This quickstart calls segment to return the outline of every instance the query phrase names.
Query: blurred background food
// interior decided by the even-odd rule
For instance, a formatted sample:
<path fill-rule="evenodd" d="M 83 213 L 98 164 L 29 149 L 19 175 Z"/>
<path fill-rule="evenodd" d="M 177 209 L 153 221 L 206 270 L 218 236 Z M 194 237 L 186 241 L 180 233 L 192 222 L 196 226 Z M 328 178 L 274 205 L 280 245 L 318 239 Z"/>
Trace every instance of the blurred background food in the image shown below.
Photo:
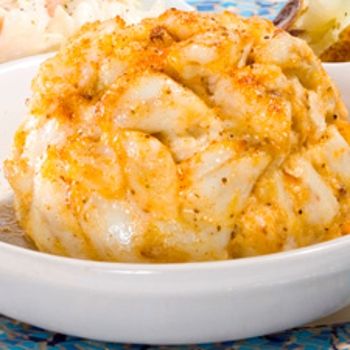
<path fill-rule="evenodd" d="M 128 23 L 135 23 L 146 17 L 155 17 L 165 10 L 163 0 L 152 1 L 138 0 L 0 0 L 0 63 L 6 61 L 31 55 L 56 50 L 67 37 L 75 33 L 81 25 L 98 20 L 105 20 L 119 15 Z M 350 61 L 350 0 L 289 0 L 275 20 L 276 25 L 307 41 L 317 55 L 325 62 L 337 62 Z M 154 2 L 152 8 L 146 5 Z"/>
<path fill-rule="evenodd" d="M 156 1 L 151 8 L 147 8 L 148 1 L 130 0 L 0 0 L 0 63 L 6 61 L 35 54 L 56 50 L 67 37 L 75 33 L 84 23 L 109 19 L 119 15 L 128 23 L 134 23 L 145 17 L 151 17 L 159 14 L 164 11 L 163 0 Z"/>
<path fill-rule="evenodd" d="M 317 55 L 325 62 L 333 62 L 350 61 L 350 0 L 291 0 L 285 6 L 275 20 L 275 24 L 288 31 L 293 35 L 301 38 L 307 41 Z"/>

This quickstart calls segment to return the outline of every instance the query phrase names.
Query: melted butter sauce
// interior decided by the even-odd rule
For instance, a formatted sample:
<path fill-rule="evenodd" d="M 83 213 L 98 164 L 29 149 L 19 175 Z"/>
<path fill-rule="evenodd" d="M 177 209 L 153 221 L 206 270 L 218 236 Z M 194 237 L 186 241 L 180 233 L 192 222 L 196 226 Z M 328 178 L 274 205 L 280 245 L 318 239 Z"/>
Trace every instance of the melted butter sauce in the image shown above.
<path fill-rule="evenodd" d="M 10 194 L 4 198 L 0 198 L 0 241 L 3 242 L 22 247 L 34 250 L 37 250 L 34 245 L 26 236 L 24 232 L 17 222 L 13 202 L 13 198 Z"/>

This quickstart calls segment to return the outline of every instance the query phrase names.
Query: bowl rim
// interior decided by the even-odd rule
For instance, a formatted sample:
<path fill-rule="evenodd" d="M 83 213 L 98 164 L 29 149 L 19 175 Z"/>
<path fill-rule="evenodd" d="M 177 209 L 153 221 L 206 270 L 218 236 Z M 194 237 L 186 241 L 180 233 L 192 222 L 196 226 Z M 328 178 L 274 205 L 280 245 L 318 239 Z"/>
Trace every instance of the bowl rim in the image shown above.
<path fill-rule="evenodd" d="M 323 66 L 327 67 L 344 66 L 350 66 L 350 61 L 346 61 L 344 62 L 322 62 Z"/>
<path fill-rule="evenodd" d="M 162 272 L 167 271 L 172 271 L 201 270 L 211 268 L 225 269 L 230 268 L 245 268 L 260 265 L 258 266 L 273 264 L 288 264 L 304 258 L 308 258 L 332 255 L 341 249 L 346 249 L 350 250 L 350 235 L 346 235 L 329 241 L 315 244 L 305 247 L 264 255 L 251 257 L 214 261 L 192 262 L 168 263 L 141 263 L 115 262 L 87 260 L 61 256 L 52 254 L 29 249 L 4 242 L 0 242 L 0 258 L 3 251 L 12 255 L 22 255 L 23 257 L 53 263 L 58 263 L 70 267 L 74 266 L 82 268 L 95 268 L 106 270 L 133 270 Z"/>

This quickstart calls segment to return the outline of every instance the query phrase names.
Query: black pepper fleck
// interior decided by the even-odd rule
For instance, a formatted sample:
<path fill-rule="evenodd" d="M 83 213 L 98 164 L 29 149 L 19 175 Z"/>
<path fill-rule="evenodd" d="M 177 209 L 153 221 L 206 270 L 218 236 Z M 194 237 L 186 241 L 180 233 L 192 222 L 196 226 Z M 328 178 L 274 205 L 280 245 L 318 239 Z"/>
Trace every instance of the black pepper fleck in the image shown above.
<path fill-rule="evenodd" d="M 347 190 L 343 187 L 342 186 L 339 190 L 339 194 L 342 195 L 346 195 L 347 194 Z"/>

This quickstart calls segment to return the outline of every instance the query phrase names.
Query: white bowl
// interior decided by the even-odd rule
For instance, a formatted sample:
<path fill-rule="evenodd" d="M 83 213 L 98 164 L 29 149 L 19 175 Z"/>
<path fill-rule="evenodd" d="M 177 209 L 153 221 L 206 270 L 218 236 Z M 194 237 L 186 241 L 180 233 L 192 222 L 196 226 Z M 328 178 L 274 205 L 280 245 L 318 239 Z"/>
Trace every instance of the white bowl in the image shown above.
<path fill-rule="evenodd" d="M 345 102 L 349 111 L 350 111 L 350 62 L 347 62 L 343 63 L 328 63 L 324 65 L 327 71 L 332 78 L 336 83 L 342 94 L 343 99 Z"/>
<path fill-rule="evenodd" d="M 103 263 L 63 258 L 40 253 L 0 242 L 0 313 L 54 331 L 101 340 L 138 343 L 171 344 L 225 341 L 271 333 L 307 323 L 331 313 L 350 303 L 350 236 L 296 251 L 261 257 L 221 262 L 157 265 Z M 24 115 L 24 100 L 29 94 L 30 80 L 44 56 L 40 56 L 0 66 L 0 89 L 1 93 L 0 114 L 0 163 L 8 153 L 14 131 Z M 345 97 L 350 100 L 347 78 L 350 72 L 350 64 L 326 66 L 342 88 Z M 0 173 L 1 198 L 8 195 L 8 188 Z"/>

